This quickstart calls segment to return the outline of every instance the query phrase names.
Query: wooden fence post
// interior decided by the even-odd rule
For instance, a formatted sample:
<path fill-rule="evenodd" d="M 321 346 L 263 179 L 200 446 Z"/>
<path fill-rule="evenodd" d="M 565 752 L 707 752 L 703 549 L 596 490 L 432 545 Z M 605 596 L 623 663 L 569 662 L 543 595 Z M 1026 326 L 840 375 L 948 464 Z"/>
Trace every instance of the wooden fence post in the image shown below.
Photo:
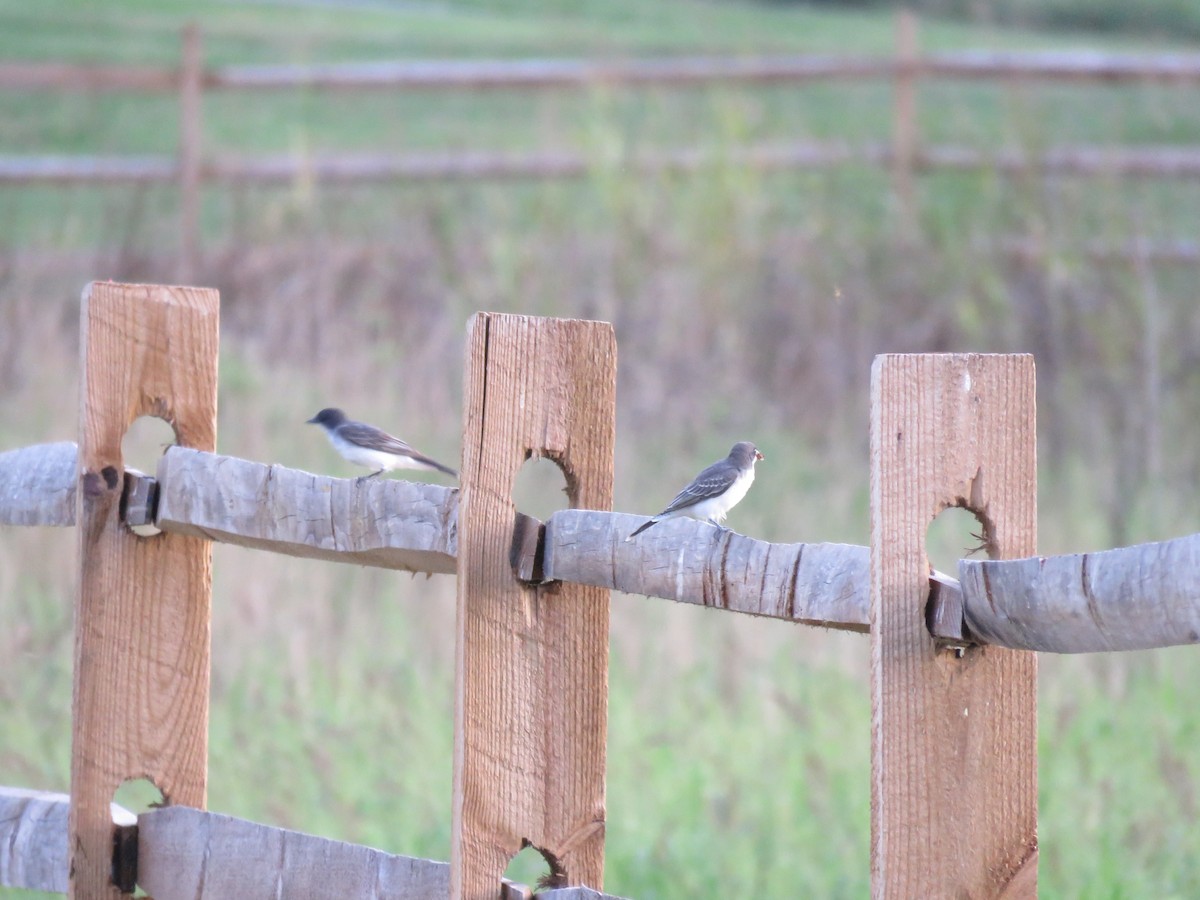
<path fill-rule="evenodd" d="M 451 897 L 497 898 L 506 864 L 523 846 L 535 846 L 547 859 L 553 884 L 602 887 L 605 822 L 604 780 L 606 740 L 609 592 L 603 588 L 561 583 L 530 585 L 516 580 L 512 563 L 515 511 L 511 493 L 520 466 L 534 454 L 551 458 L 564 470 L 571 507 L 611 509 L 615 428 L 616 343 L 611 324 L 480 313 L 469 324 L 465 373 L 462 471 L 460 476 L 457 639 Z"/>
<path fill-rule="evenodd" d="M 201 33 L 198 24 L 190 23 L 184 27 L 181 37 L 181 58 L 179 78 L 179 143 L 177 160 L 180 197 L 180 261 L 178 280 L 185 285 L 195 280 L 199 264 L 200 248 L 202 127 L 203 58 Z"/>
<path fill-rule="evenodd" d="M 892 164 L 893 188 L 899 204 L 903 223 L 906 229 L 915 229 L 917 224 L 916 195 L 914 179 L 917 139 L 916 104 L 916 90 L 918 54 L 917 19 L 911 9 L 900 9 L 896 15 L 896 58 L 897 66 L 894 83 L 893 110 Z"/>
<path fill-rule="evenodd" d="M 149 538 L 136 537 L 119 519 L 124 478 L 122 440 L 132 420 L 142 415 L 159 416 L 173 426 L 179 445 L 211 451 L 215 449 L 218 330 L 218 296 L 215 290 L 94 282 L 84 291 L 81 318 L 81 390 L 76 518 L 80 569 L 76 602 L 70 826 L 72 898 L 123 897 L 111 881 L 114 827 L 109 804 L 124 780 L 148 777 L 163 793 L 165 802 L 204 808 L 206 797 L 210 641 L 211 543 L 198 538 L 165 533 Z"/>
<path fill-rule="evenodd" d="M 985 646 L 968 649 L 960 658 L 952 651 L 936 651 L 924 618 L 930 579 L 925 536 L 934 517 L 948 506 L 966 506 L 979 517 L 991 556 L 1001 558 L 1033 555 L 1036 541 L 1036 479 L 1034 363 L 1029 355 L 951 355 L 878 356 L 872 372 L 871 457 L 872 892 L 874 897 L 1035 897 L 1037 885 L 1036 654 Z"/>

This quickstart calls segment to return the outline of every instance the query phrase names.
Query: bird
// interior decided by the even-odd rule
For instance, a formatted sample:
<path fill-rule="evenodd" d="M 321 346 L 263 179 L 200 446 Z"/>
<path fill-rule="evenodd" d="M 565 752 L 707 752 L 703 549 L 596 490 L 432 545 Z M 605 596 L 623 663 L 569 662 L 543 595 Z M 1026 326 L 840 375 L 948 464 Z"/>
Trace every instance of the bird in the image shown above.
<path fill-rule="evenodd" d="M 701 471 L 692 482 L 679 493 L 663 511 L 640 526 L 626 538 L 626 542 L 662 520 L 685 515 L 706 521 L 720 528 L 727 514 L 746 494 L 755 477 L 755 463 L 765 458 L 752 442 L 743 441 L 734 444 L 728 456 Z"/>
<path fill-rule="evenodd" d="M 324 408 L 306 422 L 322 426 L 330 442 L 342 457 L 354 464 L 376 469 L 371 473 L 355 480 L 362 481 L 393 469 L 402 468 L 441 472 L 457 479 L 457 471 L 438 462 L 416 450 L 404 441 L 374 426 L 349 419 L 340 408 Z"/>

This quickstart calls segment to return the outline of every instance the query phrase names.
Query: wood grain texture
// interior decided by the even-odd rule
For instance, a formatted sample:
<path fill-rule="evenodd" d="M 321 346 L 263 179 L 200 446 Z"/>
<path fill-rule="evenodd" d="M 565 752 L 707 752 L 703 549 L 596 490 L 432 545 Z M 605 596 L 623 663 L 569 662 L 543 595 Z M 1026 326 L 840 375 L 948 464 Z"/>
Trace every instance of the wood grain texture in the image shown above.
<path fill-rule="evenodd" d="M 148 777 L 169 801 L 203 808 L 206 798 L 211 580 L 211 543 L 194 537 L 166 534 L 143 540 L 129 532 L 118 519 L 123 478 L 122 439 L 132 421 L 142 415 L 160 416 L 173 427 L 179 445 L 212 451 L 215 447 L 219 300 L 214 290 L 94 282 L 84 291 L 81 315 L 81 385 L 78 506 L 77 513 L 80 574 L 76 605 L 71 786 L 72 896 L 84 898 L 120 897 L 110 878 L 113 836 L 108 804 L 123 780 Z"/>
<path fill-rule="evenodd" d="M 156 900 L 275 900 L 280 897 L 289 900 L 445 900 L 449 890 L 449 863 L 404 856 L 182 806 L 147 811 L 138 817 L 138 884 Z"/>
<path fill-rule="evenodd" d="M 283 467 L 177 447 L 168 450 L 159 463 L 157 525 L 165 531 L 296 556 L 419 572 L 452 573 L 456 571 L 458 490 L 441 486 L 378 477 L 363 481 L 325 477 Z"/>
<path fill-rule="evenodd" d="M 15 449 L 0 454 L 0 525 L 47 526 L 70 526 L 75 524 L 77 447 L 73 442 L 58 442 Z"/>
<path fill-rule="evenodd" d="M 1131 650 L 1200 643 L 1200 534 L 1170 540 L 1093 553 L 999 561 L 959 561 L 968 627 L 985 641 L 1006 646 L 1061 653 Z"/>
<path fill-rule="evenodd" d="M 0 787 L 0 885 L 59 893 L 67 893 L 69 879 L 68 826 L 70 798 L 67 794 L 36 791 L 19 788 Z M 136 826 L 136 815 L 113 803 L 109 812 L 114 829 L 130 829 Z"/>
<path fill-rule="evenodd" d="M 603 588 L 559 583 L 540 587 L 520 582 L 513 572 L 511 555 L 516 512 L 511 498 L 520 466 L 534 454 L 552 459 L 563 469 L 571 506 L 611 508 L 615 422 L 616 343 L 611 325 L 602 323 L 479 313 L 469 324 L 465 367 L 463 453 L 460 479 L 458 600 L 451 898 L 495 899 L 506 863 L 528 842 L 543 852 L 563 886 L 585 884 L 602 887 L 605 822 L 604 772 L 605 768 L 609 595 Z"/>
<path fill-rule="evenodd" d="M 833 543 L 803 544 L 766 543 L 692 519 L 670 518 L 631 541 L 624 540 L 646 517 L 572 508 L 553 513 L 545 524 L 543 578 L 584 584 L 808 624 L 865 632 L 869 626 L 869 552 L 867 547 Z"/>
<path fill-rule="evenodd" d="M 872 890 L 875 898 L 1036 896 L 1036 655 L 988 646 L 967 649 L 962 657 L 937 651 L 924 619 L 930 569 L 924 543 L 929 525 L 940 511 L 955 504 L 972 509 L 984 524 L 990 555 L 1008 557 L 1032 554 L 1036 538 L 1036 477 L 1034 368 L 1032 356 L 963 355 L 879 356 L 873 366 L 871 427 L 872 739 Z"/>

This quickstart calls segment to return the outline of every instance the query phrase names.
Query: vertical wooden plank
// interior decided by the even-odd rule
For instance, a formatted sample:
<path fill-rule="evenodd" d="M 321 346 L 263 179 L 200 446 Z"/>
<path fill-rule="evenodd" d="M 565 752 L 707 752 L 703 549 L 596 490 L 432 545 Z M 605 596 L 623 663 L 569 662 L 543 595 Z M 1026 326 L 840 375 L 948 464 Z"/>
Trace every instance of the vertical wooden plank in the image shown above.
<path fill-rule="evenodd" d="M 1036 895 L 1036 655 L 989 646 L 969 649 L 960 659 L 953 651 L 937 652 L 924 620 L 930 575 L 924 541 L 931 521 L 947 506 L 967 506 L 980 518 L 993 559 L 1032 555 L 1036 549 L 1036 475 L 1034 363 L 1029 355 L 950 355 L 878 356 L 873 367 L 871 416 L 872 890 L 874 897 L 1023 897 Z"/>
<path fill-rule="evenodd" d="M 914 174 L 917 140 L 916 105 L 916 88 L 918 55 L 917 18 L 911 9 L 900 9 L 896 15 L 895 32 L 897 67 L 894 85 L 892 160 L 893 188 L 899 203 L 905 227 L 915 229 L 917 221 Z"/>
<path fill-rule="evenodd" d="M 465 373 L 463 452 L 460 480 L 454 784 L 451 897 L 496 898 L 507 861 L 528 843 L 547 855 L 556 883 L 602 887 L 605 816 L 604 779 L 606 730 L 609 593 L 603 588 L 567 584 L 531 586 L 517 581 L 510 562 L 516 514 L 511 497 L 516 473 L 530 455 L 548 456 L 563 468 L 572 507 L 611 508 L 615 427 L 616 344 L 612 326 L 604 323 L 480 313 L 469 324 Z"/>
<path fill-rule="evenodd" d="M 201 173 L 203 61 L 201 32 L 197 23 L 189 23 L 184 27 L 181 37 L 181 60 L 179 90 L 179 134 L 178 163 L 180 198 L 180 260 L 179 281 L 186 284 L 195 280 L 198 269 L 200 248 L 200 179 Z"/>
<path fill-rule="evenodd" d="M 206 801 L 208 700 L 210 647 L 211 543 L 199 538 L 164 533 L 148 539 L 135 536 L 118 520 L 123 478 L 122 439 L 131 421 L 142 415 L 159 416 L 173 426 L 179 445 L 215 451 L 218 332 L 218 296 L 215 290 L 95 282 L 84 291 L 81 318 L 81 389 L 77 526 L 80 570 L 76 604 L 70 833 L 72 853 L 71 896 L 82 898 L 119 897 L 109 880 L 114 838 L 109 805 L 117 788 L 125 779 L 147 777 L 159 787 L 166 801 L 202 808 Z"/>

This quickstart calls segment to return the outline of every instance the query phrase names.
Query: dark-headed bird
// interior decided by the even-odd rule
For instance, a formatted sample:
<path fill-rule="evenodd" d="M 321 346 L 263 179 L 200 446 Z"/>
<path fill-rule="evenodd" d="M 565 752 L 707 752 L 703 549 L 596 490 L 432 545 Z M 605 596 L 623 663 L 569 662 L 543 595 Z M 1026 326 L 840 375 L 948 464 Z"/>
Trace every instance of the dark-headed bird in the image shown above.
<path fill-rule="evenodd" d="M 640 526 L 628 537 L 627 541 L 661 521 L 678 516 L 690 516 L 720 527 L 728 512 L 744 497 L 754 480 L 756 462 L 764 458 L 753 443 L 743 441 L 735 444 L 726 458 L 706 468 L 672 500 L 664 510 Z"/>
<path fill-rule="evenodd" d="M 440 472 L 457 478 L 456 471 L 417 451 L 406 442 L 371 425 L 349 419 L 341 409 L 325 408 L 306 422 L 322 426 L 330 442 L 342 457 L 351 463 L 376 470 L 358 480 L 376 476 L 384 472 L 400 468 Z"/>

